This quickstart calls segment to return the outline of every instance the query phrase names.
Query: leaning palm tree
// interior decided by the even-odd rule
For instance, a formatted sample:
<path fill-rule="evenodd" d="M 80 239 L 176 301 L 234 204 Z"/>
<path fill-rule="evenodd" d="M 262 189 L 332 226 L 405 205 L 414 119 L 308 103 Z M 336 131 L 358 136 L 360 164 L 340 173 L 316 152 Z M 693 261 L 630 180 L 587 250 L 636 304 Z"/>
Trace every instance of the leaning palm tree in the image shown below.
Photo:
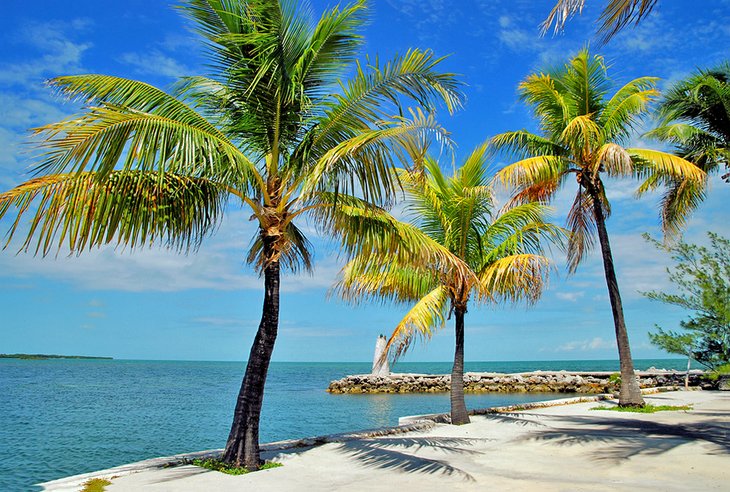
<path fill-rule="evenodd" d="M 263 314 L 250 352 L 223 460 L 255 469 L 259 466 L 259 422 L 267 371 L 277 335 L 281 270 L 311 269 L 311 245 L 296 223 L 312 211 L 336 209 L 338 197 L 355 192 L 374 203 L 389 202 L 396 184 L 390 171 L 415 141 L 446 136 L 430 113 L 436 102 L 452 109 L 462 100 L 454 76 L 437 71 L 438 60 L 428 51 L 413 50 L 382 65 L 376 59 L 363 65 L 355 62 L 363 39 L 358 33 L 364 22 L 365 1 L 328 10 L 313 24 L 302 5 L 292 0 L 190 0 L 182 8 L 206 43 L 210 76 L 183 78 L 173 95 L 136 81 L 100 75 L 81 75 L 55 78 L 49 83 L 64 95 L 87 103 L 80 115 L 37 129 L 41 154 L 35 177 L 0 196 L 0 218 L 17 206 L 17 217 L 10 227 L 10 238 L 19 230 L 22 216 L 32 216 L 22 249 L 45 255 L 58 247 L 74 253 L 111 243 L 133 248 L 160 242 L 178 250 L 192 250 L 216 228 L 227 200 L 249 209 L 258 227 L 247 258 L 264 278 Z M 421 108 L 408 112 L 405 102 L 417 104 Z M 339 81 L 345 73 L 353 76 L 347 84 Z"/>
<path fill-rule="evenodd" d="M 647 133 L 647 136 L 672 144 L 676 147 L 675 152 L 682 157 L 695 163 L 707 172 L 712 172 L 724 166 L 726 171 L 730 171 L 730 61 L 726 62 L 713 69 L 699 71 L 673 85 L 663 97 L 659 107 L 659 124 L 657 128 Z M 730 172 L 728 172 L 721 177 L 730 183 Z"/>
<path fill-rule="evenodd" d="M 429 339 L 435 329 L 443 327 L 447 316 L 454 315 L 456 342 L 454 361 L 451 377 L 451 423 L 456 424 L 469 423 L 469 418 L 464 399 L 464 319 L 470 299 L 475 303 L 497 303 L 501 301 L 538 300 L 549 274 L 548 259 L 541 255 L 545 241 L 560 241 L 563 230 L 545 222 L 546 207 L 535 203 L 523 204 L 500 213 L 495 210 L 492 188 L 485 163 L 486 144 L 474 150 L 452 177 L 444 177 L 436 160 L 426 158 L 423 171 L 402 171 L 398 176 L 404 184 L 407 211 L 413 214 L 411 223 L 401 222 L 386 212 L 371 211 L 366 217 L 369 232 L 366 251 L 358 250 L 343 270 L 335 289 L 347 300 L 353 302 L 376 299 L 415 304 L 395 328 L 387 343 L 386 351 L 396 359 L 405 353 L 417 337 Z M 431 251 L 431 257 L 438 258 L 437 252 L 445 252 L 454 258 L 452 265 L 463 264 L 445 275 L 444 270 L 422 260 L 423 254 L 413 255 L 408 252 Z M 353 222 L 350 217 L 363 215 L 357 207 L 341 210 L 348 218 L 342 223 L 349 228 Z M 360 225 L 356 232 L 362 237 Z"/>
<path fill-rule="evenodd" d="M 637 194 L 649 192 L 665 185 L 668 189 L 662 199 L 662 223 L 665 233 L 675 233 L 703 194 L 705 174 L 690 162 L 674 155 L 654 150 L 624 147 L 640 117 L 647 112 L 649 103 L 658 95 L 655 78 L 644 77 L 633 80 L 617 90 L 611 98 L 606 97 L 610 85 L 604 60 L 583 50 L 564 66 L 552 72 L 531 75 L 519 85 L 520 97 L 531 106 L 539 123 L 540 133 L 536 134 L 525 130 L 508 132 L 493 137 L 492 142 L 496 148 L 511 152 L 522 159 L 500 170 L 498 177 L 505 185 L 514 188 L 513 204 L 536 200 L 549 202 L 572 175 L 578 184 L 578 192 L 567 217 L 567 226 L 571 232 L 567 254 L 569 270 L 574 272 L 598 236 L 615 328 L 621 371 L 620 406 L 643 406 L 643 400 L 634 371 L 623 311 L 606 224 L 611 211 L 604 183 L 604 177 L 635 178 L 642 180 Z"/>
<path fill-rule="evenodd" d="M 625 27 L 632 23 L 636 25 L 649 15 L 658 0 L 609 0 L 598 20 L 600 24 L 598 31 L 602 38 L 602 42 L 606 43 Z M 586 0 L 557 0 L 555 5 L 541 26 L 543 34 L 548 31 L 553 24 L 556 33 L 562 30 L 569 19 L 577 13 L 582 13 Z"/>

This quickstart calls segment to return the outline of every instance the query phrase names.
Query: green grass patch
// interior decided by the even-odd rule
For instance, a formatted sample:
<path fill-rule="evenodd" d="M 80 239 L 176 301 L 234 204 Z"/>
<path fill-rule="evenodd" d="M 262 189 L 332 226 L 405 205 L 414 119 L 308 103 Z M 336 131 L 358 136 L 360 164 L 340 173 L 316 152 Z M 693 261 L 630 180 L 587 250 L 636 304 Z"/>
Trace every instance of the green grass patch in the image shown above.
<path fill-rule="evenodd" d="M 83 483 L 83 488 L 80 492 L 104 492 L 106 486 L 111 485 L 112 482 L 105 479 L 95 478 L 87 481 Z"/>
<path fill-rule="evenodd" d="M 244 467 L 237 467 L 216 459 L 195 459 L 190 462 L 190 464 L 212 470 L 233 475 L 241 475 L 249 473 L 251 471 Z M 277 468 L 283 466 L 281 463 L 271 462 L 265 462 L 258 470 L 263 470 Z"/>
<path fill-rule="evenodd" d="M 693 410 L 691 405 L 680 406 L 662 405 L 657 406 L 649 404 L 647 404 L 642 407 L 623 406 L 614 406 L 608 407 L 604 406 L 594 407 L 590 410 L 604 410 L 621 412 L 642 413 L 655 413 L 661 411 L 682 411 Z"/>

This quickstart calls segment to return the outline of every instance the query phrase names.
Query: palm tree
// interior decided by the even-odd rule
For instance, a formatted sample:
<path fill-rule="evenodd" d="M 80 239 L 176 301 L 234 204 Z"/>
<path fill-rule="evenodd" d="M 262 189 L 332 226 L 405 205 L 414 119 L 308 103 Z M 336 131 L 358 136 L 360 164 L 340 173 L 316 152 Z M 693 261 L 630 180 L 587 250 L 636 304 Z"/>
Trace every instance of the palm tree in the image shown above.
<path fill-rule="evenodd" d="M 698 71 L 686 79 L 674 84 L 663 97 L 659 109 L 660 120 L 657 128 L 647 133 L 648 136 L 676 145 L 676 154 L 698 165 L 706 172 L 712 172 L 724 165 L 726 170 L 730 171 L 730 63 L 726 62 L 713 69 Z M 721 177 L 730 183 L 730 172 Z"/>
<path fill-rule="evenodd" d="M 512 152 L 521 159 L 501 170 L 497 175 L 505 185 L 514 187 L 513 204 L 535 200 L 549 202 L 572 174 L 578 185 L 578 192 L 567 218 L 567 227 L 571 232 L 567 254 L 569 270 L 573 272 L 595 242 L 594 233 L 598 236 L 615 327 L 621 370 L 620 406 L 643 406 L 643 400 L 634 371 L 606 223 L 611 211 L 605 190 L 604 177 L 637 178 L 644 180 L 637 190 L 639 195 L 666 185 L 670 188 L 662 200 L 662 223 L 665 233 L 674 233 L 683 223 L 688 213 L 703 196 L 705 173 L 689 162 L 674 155 L 654 150 L 622 147 L 630 138 L 639 118 L 647 112 L 649 103 L 658 95 L 653 77 L 642 77 L 629 82 L 607 98 L 610 83 L 603 59 L 582 50 L 564 66 L 548 74 L 544 73 L 530 75 L 519 87 L 521 98 L 531 106 L 538 120 L 541 133 L 537 134 L 524 130 L 508 132 L 493 137 L 492 142 L 496 148 Z"/>
<path fill-rule="evenodd" d="M 632 23 L 637 25 L 650 14 L 658 0 L 609 0 L 597 21 L 601 23 L 598 32 L 602 37 L 602 42 L 606 43 L 625 27 Z M 541 27 L 543 34 L 549 30 L 551 25 L 555 24 L 554 28 L 556 33 L 562 30 L 569 19 L 577 13 L 581 13 L 585 4 L 585 0 L 558 0 Z"/>
<path fill-rule="evenodd" d="M 546 210 L 543 205 L 533 203 L 520 205 L 500 213 L 495 211 L 493 196 L 485 164 L 486 144 L 476 148 L 450 179 L 444 176 L 435 160 L 425 158 L 423 171 L 402 171 L 398 176 L 404 184 L 407 210 L 414 215 L 411 223 L 401 222 L 384 211 L 368 215 L 367 247 L 356 252 L 344 269 L 335 289 L 347 300 L 353 302 L 376 299 L 415 304 L 395 328 L 387 343 L 386 350 L 396 359 L 403 354 L 418 336 L 428 339 L 435 329 L 443 327 L 448 314 L 455 317 L 456 346 L 451 381 L 451 423 L 456 424 L 469 423 L 469 418 L 464 400 L 463 380 L 464 370 L 464 319 L 470 299 L 478 303 L 538 299 L 547 279 L 549 262 L 541 253 L 544 240 L 561 240 L 562 230 L 544 221 Z M 453 267 L 446 275 L 443 268 L 411 254 L 431 250 L 435 259 L 439 251 L 452 258 Z M 357 208 L 341 210 L 346 215 L 362 215 Z M 362 235 L 363 227 L 359 227 L 353 234 Z M 352 225 L 352 219 L 342 222 L 347 226 Z"/>
<path fill-rule="evenodd" d="M 183 78 L 174 96 L 138 81 L 100 75 L 59 77 L 50 82 L 61 94 L 87 103 L 81 114 L 36 130 L 43 153 L 34 178 L 0 196 L 0 219 L 15 205 L 18 209 L 9 237 L 16 233 L 23 215 L 32 215 L 22 248 L 27 251 L 36 240 L 35 253 L 45 255 L 52 249 L 66 247 L 74 253 L 111 243 L 133 248 L 159 242 L 182 251 L 194 249 L 216 226 L 228 199 L 248 208 L 259 227 L 247 257 L 264 278 L 263 314 L 251 349 L 223 459 L 255 470 L 259 465 L 259 419 L 268 367 L 278 331 L 280 270 L 311 269 L 311 245 L 295 223 L 313 212 L 334 209 L 337 197 L 357 192 L 365 199 L 381 204 L 393 199 L 395 184 L 391 171 L 415 140 L 446 136 L 430 113 L 435 103 L 443 103 L 452 111 L 462 100 L 454 76 L 437 71 L 438 59 L 429 51 L 412 50 L 385 64 L 370 59 L 365 66 L 355 62 L 363 38 L 357 33 L 364 23 L 365 0 L 326 11 L 314 25 L 303 6 L 293 1 L 263 0 L 190 0 L 182 8 L 206 43 L 211 76 Z M 427 109 L 407 111 L 406 101 Z M 339 83 L 340 75 L 353 74 L 349 83 Z"/>

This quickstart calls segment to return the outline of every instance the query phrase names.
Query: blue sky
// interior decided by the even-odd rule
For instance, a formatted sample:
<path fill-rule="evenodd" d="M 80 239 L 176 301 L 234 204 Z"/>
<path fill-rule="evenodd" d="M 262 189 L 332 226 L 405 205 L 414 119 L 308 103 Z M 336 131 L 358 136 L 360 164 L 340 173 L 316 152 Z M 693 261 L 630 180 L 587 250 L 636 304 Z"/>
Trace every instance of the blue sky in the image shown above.
<path fill-rule="evenodd" d="M 0 353 L 19 352 L 106 355 L 118 358 L 212 360 L 245 360 L 260 316 L 262 282 L 243 262 L 253 227 L 246 212 L 231 208 L 219 230 L 197 253 L 185 257 L 159 248 L 131 252 L 108 247 L 78 257 L 38 258 L 9 249 L 0 254 Z M 46 78 L 77 73 L 104 73 L 142 80 L 167 88 L 178 76 L 205 73 L 199 42 L 167 1 L 47 1 L 4 4 L 0 27 L 0 191 L 21 183 L 32 164 L 25 149 L 29 128 L 56 121 L 70 115 L 76 107 L 58 99 L 42 84 Z M 442 67 L 462 76 L 468 99 L 465 108 L 454 116 L 439 115 L 457 143 L 457 158 L 497 132 L 535 127 L 529 113 L 516 96 L 517 83 L 531 72 L 564 61 L 591 40 L 597 5 L 595 1 L 558 36 L 539 37 L 537 26 L 551 8 L 552 0 L 371 0 L 364 53 L 386 59 L 411 47 L 432 48 L 438 55 L 450 55 Z M 568 276 L 560 257 L 548 291 L 535 307 L 472 307 L 466 318 L 466 360 L 616 359 L 612 320 L 599 255 L 594 253 L 573 276 Z M 314 238 L 318 256 L 314 276 L 284 277 L 280 335 L 273 359 L 280 361 L 369 361 L 378 333 L 388 333 L 408 308 L 401 306 L 368 305 L 354 308 L 325 296 L 342 262 L 328 241 Z M 730 44 L 730 1 L 724 0 L 662 2 L 640 27 L 622 32 L 608 46 L 595 50 L 605 56 L 617 85 L 643 75 L 659 76 L 661 88 L 699 67 L 709 67 L 727 58 Z M 647 332 L 655 323 L 674 329 L 685 312 L 645 300 L 638 291 L 666 287 L 667 258 L 642 240 L 643 231 L 658 237 L 657 197 L 633 198 L 634 182 L 614 181 L 607 184 L 614 214 L 608 222 L 634 355 L 638 359 L 664 356 L 648 343 Z M 703 242 L 707 230 L 730 236 L 726 209 L 730 186 L 713 177 L 709 197 L 691 218 L 684 237 L 690 242 Z M 451 323 L 427 345 L 417 345 L 404 360 L 445 361 L 454 357 Z M 562 224 L 574 189 L 568 187 L 555 203 L 555 221 Z M 316 0 L 311 3 L 316 14 L 334 2 Z M 653 144 L 636 137 L 636 146 Z"/>

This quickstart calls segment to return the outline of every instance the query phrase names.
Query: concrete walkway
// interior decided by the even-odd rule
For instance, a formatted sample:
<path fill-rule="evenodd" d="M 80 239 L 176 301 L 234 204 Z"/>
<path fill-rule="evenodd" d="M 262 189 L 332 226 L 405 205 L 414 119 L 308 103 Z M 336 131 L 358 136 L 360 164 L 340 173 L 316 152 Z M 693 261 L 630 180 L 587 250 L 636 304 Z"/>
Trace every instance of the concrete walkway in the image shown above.
<path fill-rule="evenodd" d="M 472 417 L 472 423 L 464 426 L 437 424 L 429 430 L 290 450 L 267 456 L 283 463 L 283 467 L 237 477 L 192 466 L 148 470 L 112 479 L 108 492 L 133 491 L 378 491 L 399 492 L 433 490 L 561 491 L 624 490 L 687 491 L 730 490 L 730 392 L 678 391 L 646 396 L 647 401 L 656 405 L 693 405 L 693 410 L 639 414 L 589 410 L 599 405 L 608 406 L 615 402 L 582 403 L 511 413 Z"/>

